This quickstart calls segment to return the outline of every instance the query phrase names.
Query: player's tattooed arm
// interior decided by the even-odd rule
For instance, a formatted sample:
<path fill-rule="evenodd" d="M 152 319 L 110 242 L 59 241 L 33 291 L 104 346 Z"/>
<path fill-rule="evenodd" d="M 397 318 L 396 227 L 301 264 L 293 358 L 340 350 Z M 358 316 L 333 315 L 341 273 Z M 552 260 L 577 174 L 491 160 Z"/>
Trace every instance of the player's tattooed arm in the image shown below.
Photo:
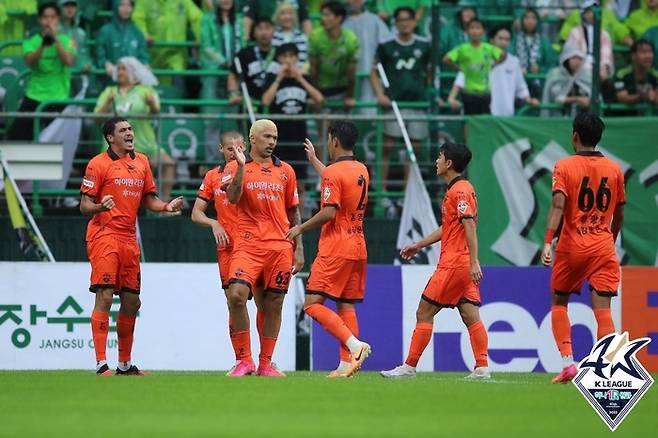
<path fill-rule="evenodd" d="M 611 230 L 613 235 L 613 240 L 616 241 L 618 235 L 621 230 L 624 217 L 624 205 L 622 204 L 617 205 L 613 214 L 613 218 L 611 226 Z"/>
<path fill-rule="evenodd" d="M 555 231 L 559 226 L 563 216 L 563 212 L 566 200 L 566 196 L 561 192 L 556 192 L 553 196 L 551 206 L 548 213 L 547 226 L 543 251 L 541 257 L 542 262 L 545 266 L 549 266 L 552 262 L 552 252 L 551 243 L 553 239 Z"/>
<path fill-rule="evenodd" d="M 476 227 L 476 221 L 472 218 L 466 218 L 461 221 L 464 227 L 467 246 L 469 250 L 470 260 L 470 271 L 472 280 L 475 284 L 479 284 L 482 278 L 482 273 L 478 257 L 478 247 Z"/>
<path fill-rule="evenodd" d="M 300 233 L 294 238 L 296 245 L 295 249 L 294 260 L 293 275 L 301 271 L 303 267 L 305 262 L 304 258 L 304 254 L 303 243 L 301 233 Z M 293 229 L 298 228 L 301 224 L 301 213 L 298 205 L 288 209 L 288 218 L 290 223 L 294 225 Z"/>

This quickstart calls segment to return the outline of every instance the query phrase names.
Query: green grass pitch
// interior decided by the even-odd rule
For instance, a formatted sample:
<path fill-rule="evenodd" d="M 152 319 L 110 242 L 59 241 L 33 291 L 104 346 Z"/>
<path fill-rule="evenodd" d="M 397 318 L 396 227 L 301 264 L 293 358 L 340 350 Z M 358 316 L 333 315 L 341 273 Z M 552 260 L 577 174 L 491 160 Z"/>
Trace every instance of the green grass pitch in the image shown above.
<path fill-rule="evenodd" d="M 373 373 L 360 373 L 353 379 L 325 379 L 323 373 L 297 372 L 284 379 L 269 379 L 257 377 L 231 379 L 218 372 L 157 372 L 145 377 L 118 377 L 100 378 L 89 372 L 75 371 L 0 372 L 0 437 L 78 436 L 83 437 L 111 436 L 115 438 L 134 436 L 160 437 L 164 436 L 281 437 L 499 437 L 599 437 L 613 435 L 572 384 L 552 385 L 548 374 L 495 373 L 491 382 L 462 381 L 463 373 L 421 373 L 413 380 L 386 380 Z M 653 386 L 614 433 L 615 437 L 641 437 L 658 436 L 658 386 Z"/>

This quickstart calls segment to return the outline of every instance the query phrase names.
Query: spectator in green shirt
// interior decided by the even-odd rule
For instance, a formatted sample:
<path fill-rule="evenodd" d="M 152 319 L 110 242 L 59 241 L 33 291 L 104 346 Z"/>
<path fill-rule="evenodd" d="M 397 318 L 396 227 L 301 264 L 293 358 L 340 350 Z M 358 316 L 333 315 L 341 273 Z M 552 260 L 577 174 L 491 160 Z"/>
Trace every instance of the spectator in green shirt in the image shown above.
<path fill-rule="evenodd" d="M 424 29 L 424 18 L 427 14 L 426 13 L 431 6 L 431 0 L 377 0 L 376 5 L 377 13 L 386 23 L 390 22 L 391 25 L 395 25 L 394 20 L 395 11 L 401 7 L 411 7 L 415 12 L 416 25 L 419 33 L 423 33 L 419 30 Z"/>
<path fill-rule="evenodd" d="M 38 19 L 41 31 L 23 42 L 23 51 L 25 63 L 30 69 L 31 73 L 19 111 L 24 112 L 31 112 L 37 109 L 41 102 L 68 99 L 70 91 L 70 68 L 75 62 L 75 47 L 73 41 L 68 36 L 58 34 L 58 29 L 60 10 L 55 2 L 42 4 L 38 10 Z M 16 140 L 28 140 L 33 138 L 33 128 L 32 120 L 27 118 L 17 118 L 8 132 L 8 138 Z"/>
<path fill-rule="evenodd" d="M 150 62 L 149 56 L 144 35 L 140 29 L 136 26 L 132 20 L 133 8 L 133 0 L 114 0 L 113 15 L 111 21 L 102 26 L 96 37 L 96 63 L 99 68 L 104 68 L 110 77 L 114 74 L 115 66 L 119 58 L 126 56 L 132 56 L 136 58 L 143 64 L 148 66 Z"/>
<path fill-rule="evenodd" d="M 486 114 L 490 112 L 490 103 L 491 99 L 489 79 L 489 75 L 494 65 L 503 60 L 504 56 L 501 49 L 481 40 L 485 31 L 484 25 L 477 17 L 469 21 L 468 28 L 469 42 L 462 44 L 448 52 L 443 59 L 444 63 L 463 72 L 465 79 L 464 86 L 462 90 L 462 101 L 465 114 Z M 449 100 L 454 102 L 456 90 L 453 86 Z"/>
<path fill-rule="evenodd" d="M 652 43 L 654 48 L 658 46 L 658 26 L 655 26 L 649 29 L 648 29 L 646 33 L 641 37 L 644 39 Z M 654 56 L 653 65 L 654 69 L 658 70 L 658 56 Z"/>
<path fill-rule="evenodd" d="M 62 14 L 59 26 L 59 33 L 70 37 L 74 41 L 77 52 L 76 57 L 75 67 L 86 71 L 90 70 L 92 66 L 89 49 L 86 43 L 86 32 L 80 26 L 80 19 L 78 13 L 78 7 L 77 0 L 60 0 L 59 5 L 62 9 Z"/>
<path fill-rule="evenodd" d="M 638 39 L 650 28 L 654 26 L 658 26 L 658 0 L 645 0 L 639 9 L 632 12 L 626 21 L 626 25 L 630 28 L 634 38 Z"/>
<path fill-rule="evenodd" d="M 643 103 L 654 105 L 658 104 L 658 72 L 652 68 L 654 57 L 654 45 L 648 40 L 640 39 L 631 46 L 631 52 L 632 64 L 618 71 L 616 75 L 615 82 L 616 97 L 619 102 L 631 105 Z M 634 115 L 638 112 L 631 112 L 631 114 L 626 113 L 626 115 Z"/>
<path fill-rule="evenodd" d="M 202 13 L 198 6 L 191 0 L 136 0 L 133 18 L 134 22 L 144 33 L 147 43 L 156 42 L 186 42 L 188 29 L 192 32 L 196 41 L 200 41 L 200 25 Z M 152 68 L 159 69 L 184 70 L 187 66 L 187 48 L 162 47 L 150 49 L 151 61 Z M 159 82 L 170 82 L 169 77 Z"/>
<path fill-rule="evenodd" d="M 342 99 L 346 108 L 351 108 L 355 105 L 354 92 L 356 77 L 356 66 L 358 61 L 359 41 L 353 31 L 341 27 L 347 13 L 343 4 L 336 1 L 329 1 L 322 6 L 322 15 L 321 19 L 322 27 L 313 31 L 309 39 L 309 56 L 311 67 L 311 75 L 312 81 L 320 90 L 326 99 Z"/>

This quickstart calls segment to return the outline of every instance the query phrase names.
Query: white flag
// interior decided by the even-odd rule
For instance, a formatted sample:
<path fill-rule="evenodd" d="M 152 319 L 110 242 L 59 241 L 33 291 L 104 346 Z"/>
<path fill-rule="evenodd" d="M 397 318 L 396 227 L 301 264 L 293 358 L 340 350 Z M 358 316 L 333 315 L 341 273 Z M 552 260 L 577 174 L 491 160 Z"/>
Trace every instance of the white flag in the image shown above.
<path fill-rule="evenodd" d="M 436 265 L 439 259 L 440 249 L 440 242 L 422 250 L 410 261 L 402 260 L 399 256 L 399 252 L 403 247 L 419 240 L 438 229 L 438 224 L 434 215 L 429 195 L 425 186 L 417 163 L 413 162 L 410 166 L 410 171 L 406 188 L 401 220 L 397 240 L 397 248 L 398 252 L 394 264 L 423 264 Z"/>

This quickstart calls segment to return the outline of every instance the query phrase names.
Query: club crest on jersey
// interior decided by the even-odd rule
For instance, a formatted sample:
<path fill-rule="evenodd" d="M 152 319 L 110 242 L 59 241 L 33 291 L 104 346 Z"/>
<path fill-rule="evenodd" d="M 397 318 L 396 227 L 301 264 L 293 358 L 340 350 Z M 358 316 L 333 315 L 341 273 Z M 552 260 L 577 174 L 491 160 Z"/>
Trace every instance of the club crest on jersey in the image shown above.
<path fill-rule="evenodd" d="M 607 424 L 611 431 L 615 430 L 650 387 L 653 383 L 653 379 L 636 357 L 637 352 L 651 342 L 650 338 L 646 337 L 628 341 L 628 332 L 621 334 L 610 334 L 599 340 L 592 349 L 589 355 L 579 363 L 579 372 L 573 382 L 578 389 L 601 418 Z"/>
<path fill-rule="evenodd" d="M 458 211 L 463 214 L 464 214 L 469 207 L 469 205 L 466 201 L 462 200 L 458 203 L 457 207 Z"/>
<path fill-rule="evenodd" d="M 329 187 L 325 187 L 324 191 L 323 192 L 323 200 L 326 202 L 329 198 L 331 195 L 331 193 Z"/>
<path fill-rule="evenodd" d="M 284 172 L 280 172 L 280 179 L 283 181 L 287 181 L 288 179 L 288 177 L 286 173 Z"/>

